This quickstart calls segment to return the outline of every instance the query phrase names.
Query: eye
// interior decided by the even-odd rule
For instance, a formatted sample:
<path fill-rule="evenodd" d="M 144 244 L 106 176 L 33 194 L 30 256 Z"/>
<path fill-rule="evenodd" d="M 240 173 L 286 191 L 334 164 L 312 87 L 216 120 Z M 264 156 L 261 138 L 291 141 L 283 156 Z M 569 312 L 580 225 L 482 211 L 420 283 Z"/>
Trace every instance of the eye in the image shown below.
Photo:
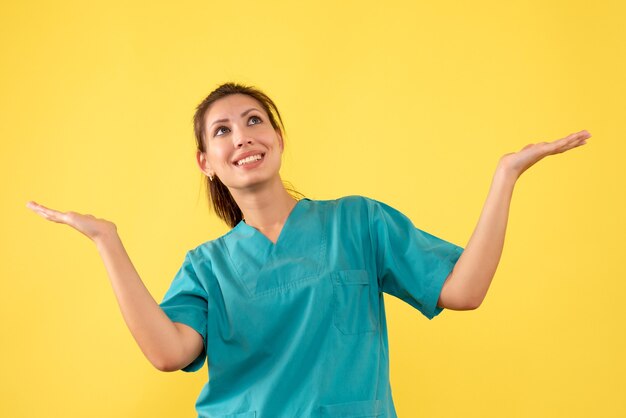
<path fill-rule="evenodd" d="M 216 136 L 221 136 L 222 134 L 220 133 L 222 129 L 228 129 L 228 128 L 224 126 L 221 126 L 217 128 L 214 134 Z M 255 119 L 259 121 L 257 123 L 253 123 L 252 125 L 256 125 L 257 124 L 262 123 L 262 121 L 260 117 L 256 116 L 251 116 L 248 121 L 253 121 L 251 120 Z"/>
<path fill-rule="evenodd" d="M 220 132 L 223 128 L 227 129 L 229 129 L 223 126 L 220 126 L 220 128 L 219 126 L 215 132 L 215 136 L 221 136 L 220 133 Z"/>

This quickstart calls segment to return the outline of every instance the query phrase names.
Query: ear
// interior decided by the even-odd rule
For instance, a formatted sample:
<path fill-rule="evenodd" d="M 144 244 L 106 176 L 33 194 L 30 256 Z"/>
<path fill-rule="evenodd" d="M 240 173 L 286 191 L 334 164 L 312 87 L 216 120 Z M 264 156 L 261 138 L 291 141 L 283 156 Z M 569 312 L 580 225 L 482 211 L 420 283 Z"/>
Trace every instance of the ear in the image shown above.
<path fill-rule="evenodd" d="M 197 151 L 196 155 L 196 159 L 199 167 L 202 172 L 207 176 L 214 176 L 215 174 L 213 170 L 212 170 L 208 161 L 206 157 L 206 153 L 199 151 Z"/>
<path fill-rule="evenodd" d="M 277 129 L 276 128 L 276 133 L 278 137 L 279 145 L 281 150 L 281 154 L 284 150 L 284 142 L 281 134 L 279 130 Z"/>

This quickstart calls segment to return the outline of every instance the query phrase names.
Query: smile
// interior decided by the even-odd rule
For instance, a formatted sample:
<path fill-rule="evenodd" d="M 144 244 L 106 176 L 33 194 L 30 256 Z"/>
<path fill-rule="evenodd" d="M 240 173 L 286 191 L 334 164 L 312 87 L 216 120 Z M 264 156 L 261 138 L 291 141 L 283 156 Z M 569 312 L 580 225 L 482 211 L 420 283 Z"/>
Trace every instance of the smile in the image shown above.
<path fill-rule="evenodd" d="M 257 162 L 258 161 L 262 160 L 265 154 L 263 153 L 258 153 L 260 154 L 253 155 L 242 159 L 235 162 L 234 165 L 239 166 L 241 166 Z"/>

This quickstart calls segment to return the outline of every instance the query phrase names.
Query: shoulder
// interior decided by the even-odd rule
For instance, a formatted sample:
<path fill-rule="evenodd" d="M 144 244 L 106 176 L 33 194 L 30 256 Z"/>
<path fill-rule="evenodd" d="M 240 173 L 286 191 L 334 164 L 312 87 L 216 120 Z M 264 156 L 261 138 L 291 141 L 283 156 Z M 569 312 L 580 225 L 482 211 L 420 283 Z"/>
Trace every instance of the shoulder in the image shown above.
<path fill-rule="evenodd" d="M 381 211 L 384 211 L 389 207 L 378 200 L 365 196 L 359 195 L 350 195 L 330 200 L 312 200 L 312 205 L 318 208 L 318 210 L 325 212 L 327 221 L 332 221 L 333 219 L 338 222 L 347 223 L 357 223 L 361 225 L 371 223 L 373 219 L 380 215 Z"/>
<path fill-rule="evenodd" d="M 376 199 L 370 197 L 359 195 L 351 195 L 337 199 L 337 204 L 343 209 L 349 212 L 359 211 L 366 213 L 369 219 L 383 212 L 392 211 L 396 212 L 396 209 L 385 203 Z"/>
<path fill-rule="evenodd" d="M 347 196 L 337 200 L 337 204 L 342 207 L 342 212 L 353 219 L 358 220 L 362 223 L 368 222 L 371 227 L 378 227 L 382 224 L 393 224 L 397 223 L 404 224 L 413 224 L 407 215 L 395 207 L 376 199 L 364 196 L 356 195 L 351 196 Z"/>
<path fill-rule="evenodd" d="M 334 208 L 344 210 L 351 210 L 364 208 L 365 209 L 372 207 L 379 203 L 381 203 L 376 200 L 365 196 L 359 195 L 350 195 L 328 200 L 313 200 L 309 199 L 313 204 L 321 206 L 325 206 L 330 208 Z"/>
<path fill-rule="evenodd" d="M 192 264 L 194 268 L 210 268 L 210 267 L 217 256 L 218 260 L 224 252 L 225 245 L 226 245 L 224 241 L 234 232 L 235 227 L 221 236 L 204 242 L 188 250 L 185 256 L 185 262 Z"/>

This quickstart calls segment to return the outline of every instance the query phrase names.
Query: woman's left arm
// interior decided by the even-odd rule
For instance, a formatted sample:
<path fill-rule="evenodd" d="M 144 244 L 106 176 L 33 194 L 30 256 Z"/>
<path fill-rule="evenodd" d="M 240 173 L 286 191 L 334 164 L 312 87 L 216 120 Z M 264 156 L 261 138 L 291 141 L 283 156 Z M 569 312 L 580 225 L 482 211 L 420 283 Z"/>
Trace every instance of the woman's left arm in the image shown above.
<path fill-rule="evenodd" d="M 444 284 L 438 302 L 438 306 L 454 310 L 466 310 L 478 308 L 484 299 L 497 268 L 502 253 L 512 193 L 516 182 L 523 172 L 546 156 L 561 153 L 584 144 L 591 135 L 584 130 L 552 142 L 543 142 L 526 146 L 518 152 L 506 154 L 499 160 L 486 201 L 475 229 L 467 245 Z"/>

